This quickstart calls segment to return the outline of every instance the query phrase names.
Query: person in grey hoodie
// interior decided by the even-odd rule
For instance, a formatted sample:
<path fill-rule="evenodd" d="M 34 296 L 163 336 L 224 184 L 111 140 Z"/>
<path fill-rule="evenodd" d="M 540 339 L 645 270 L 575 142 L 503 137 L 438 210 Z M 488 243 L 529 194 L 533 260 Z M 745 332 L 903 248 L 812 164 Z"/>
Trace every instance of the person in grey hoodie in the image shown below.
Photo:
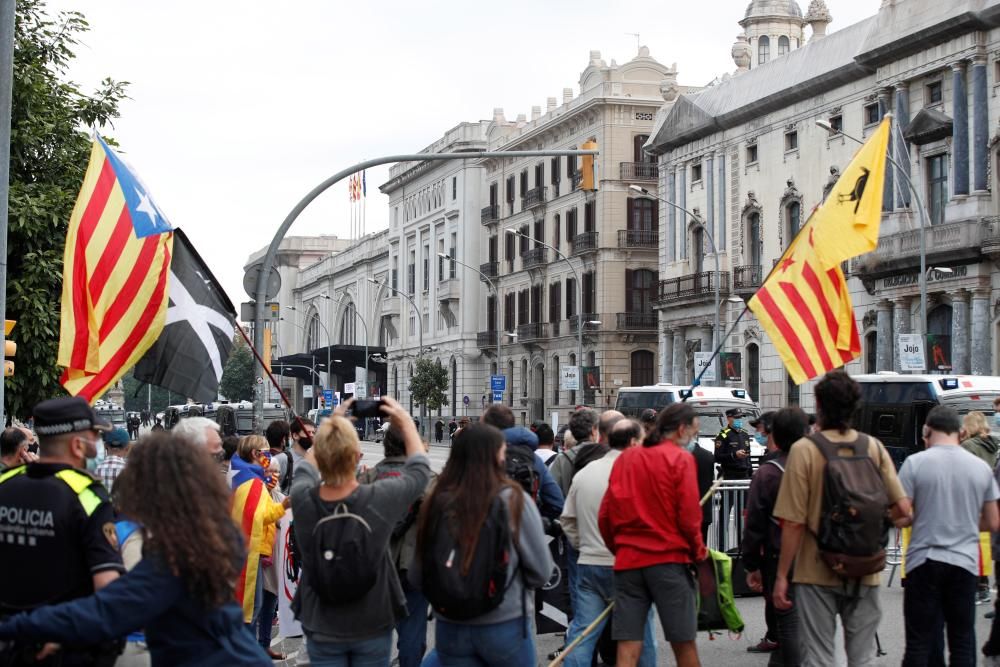
<path fill-rule="evenodd" d="M 513 665 L 535 665 L 537 660 L 531 619 L 533 614 L 533 596 L 530 591 L 547 582 L 554 569 L 538 509 L 521 487 L 506 477 L 504 463 L 506 446 L 503 435 L 497 428 L 483 424 L 472 424 L 455 438 L 449 458 L 433 490 L 422 505 L 418 521 L 417 550 L 408 573 L 409 581 L 416 588 L 424 590 L 424 555 L 433 548 L 430 516 L 448 516 L 454 534 L 458 536 L 461 553 L 456 556 L 457 562 L 463 562 L 466 555 L 475 553 L 475 546 L 494 499 L 498 496 L 505 502 L 511 531 L 505 591 L 501 603 L 489 612 L 467 620 L 456 620 L 436 613 L 436 658 L 442 666 L 474 664 L 502 667 Z"/>
<path fill-rule="evenodd" d="M 993 435 L 988 422 L 984 414 L 978 411 L 972 411 L 964 416 L 962 430 L 964 437 L 961 443 L 961 447 L 983 460 L 991 469 L 995 468 L 1000 450 L 1000 439 Z"/>

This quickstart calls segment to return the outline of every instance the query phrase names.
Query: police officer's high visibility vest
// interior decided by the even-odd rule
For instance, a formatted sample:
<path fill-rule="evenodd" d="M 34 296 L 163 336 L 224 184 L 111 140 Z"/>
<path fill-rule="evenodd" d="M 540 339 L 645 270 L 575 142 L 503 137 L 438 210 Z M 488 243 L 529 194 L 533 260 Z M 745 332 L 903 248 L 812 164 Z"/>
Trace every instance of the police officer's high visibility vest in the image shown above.
<path fill-rule="evenodd" d="M 97 482 L 93 478 L 82 472 L 72 469 L 65 469 L 54 474 L 70 487 L 76 494 L 88 518 L 95 511 L 102 501 L 90 487 Z M 0 484 L 16 476 L 26 472 L 27 466 L 21 465 L 0 474 Z"/>

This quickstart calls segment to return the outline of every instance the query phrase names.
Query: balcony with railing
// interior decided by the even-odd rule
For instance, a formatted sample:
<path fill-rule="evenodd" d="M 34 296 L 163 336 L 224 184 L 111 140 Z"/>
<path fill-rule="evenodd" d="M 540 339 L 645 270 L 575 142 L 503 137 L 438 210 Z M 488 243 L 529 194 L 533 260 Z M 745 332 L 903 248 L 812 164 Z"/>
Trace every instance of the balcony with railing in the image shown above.
<path fill-rule="evenodd" d="M 484 280 L 483 276 L 493 279 L 497 278 L 499 275 L 499 262 L 495 261 L 481 264 L 479 268 L 480 274 L 480 279 Z"/>
<path fill-rule="evenodd" d="M 653 312 L 648 313 L 642 312 L 627 312 L 616 314 L 617 331 L 656 331 L 658 318 L 657 313 Z"/>
<path fill-rule="evenodd" d="M 764 276 L 763 271 L 763 267 L 759 265 L 745 265 L 733 267 L 733 290 L 736 294 L 741 295 L 751 294 L 757 291 L 762 285 Z"/>
<path fill-rule="evenodd" d="M 495 204 L 483 208 L 481 212 L 481 220 L 482 224 L 489 224 L 497 222 L 499 219 L 499 205 Z"/>
<path fill-rule="evenodd" d="M 477 345 L 480 349 L 491 348 L 496 348 L 497 342 L 497 331 L 481 331 L 477 333 Z"/>
<path fill-rule="evenodd" d="M 547 265 L 547 248 L 543 247 L 539 247 L 537 248 L 533 248 L 522 254 L 522 267 L 525 269 Z"/>
<path fill-rule="evenodd" d="M 546 197 L 546 188 L 543 186 L 538 186 L 527 191 L 522 198 L 522 210 L 526 210 L 534 208 L 545 203 Z"/>
<path fill-rule="evenodd" d="M 400 313 L 400 297 L 395 295 L 390 291 L 382 300 L 382 314 L 388 315 Z"/>
<path fill-rule="evenodd" d="M 620 180 L 641 181 L 656 181 L 658 178 L 658 164 L 654 162 L 620 162 Z"/>
<path fill-rule="evenodd" d="M 439 301 L 454 300 L 458 300 L 460 296 L 461 288 L 460 282 L 458 278 L 449 278 L 438 283 L 437 288 L 437 298 Z"/>
<path fill-rule="evenodd" d="M 521 324 L 517 328 L 517 342 L 521 343 L 525 343 L 545 338 L 547 338 L 547 324 L 539 322 Z"/>
<path fill-rule="evenodd" d="M 598 248 L 598 232 L 584 232 L 574 236 L 572 240 L 572 255 L 578 255 L 589 252 L 596 252 Z"/>
<path fill-rule="evenodd" d="M 578 334 L 581 318 L 584 324 L 584 332 L 591 332 L 600 330 L 602 324 L 600 315 L 596 313 L 584 313 L 581 315 L 573 315 L 569 317 L 569 325 L 570 333 L 574 334 Z"/>
<path fill-rule="evenodd" d="M 691 302 L 704 301 L 713 298 L 717 279 L 721 295 L 728 294 L 729 272 L 720 272 L 718 276 L 713 272 L 701 272 L 659 281 L 659 285 L 657 302 L 661 305 L 673 304 L 686 301 Z"/>
<path fill-rule="evenodd" d="M 630 249 L 644 249 L 657 250 L 659 242 L 658 232 L 649 230 L 618 230 L 618 247 Z"/>
<path fill-rule="evenodd" d="M 983 253 L 992 253 L 993 238 L 991 218 L 980 218 L 971 220 L 934 225 L 923 230 L 915 229 L 880 236 L 876 249 L 851 261 L 851 272 L 862 274 L 863 278 L 878 278 L 918 266 L 920 254 L 920 233 L 924 232 L 927 263 L 953 262 L 977 258 Z"/>

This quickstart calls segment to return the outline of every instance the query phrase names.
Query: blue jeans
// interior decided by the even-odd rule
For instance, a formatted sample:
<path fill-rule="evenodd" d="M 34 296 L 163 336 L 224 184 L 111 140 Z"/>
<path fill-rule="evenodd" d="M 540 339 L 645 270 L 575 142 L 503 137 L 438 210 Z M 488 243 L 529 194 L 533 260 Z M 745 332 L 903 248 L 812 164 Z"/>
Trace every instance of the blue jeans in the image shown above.
<path fill-rule="evenodd" d="M 261 646 L 266 649 L 269 649 L 271 644 L 273 621 L 278 605 L 278 598 L 276 594 L 263 589 L 260 611 L 257 615 L 257 637 Z"/>
<path fill-rule="evenodd" d="M 500 623 L 481 625 L 457 624 L 438 618 L 436 622 L 436 650 L 439 663 L 442 667 L 497 667 L 528 666 L 537 665 L 533 629 L 523 616 Z"/>
<path fill-rule="evenodd" d="M 916 568 L 907 571 L 904 592 L 904 611 L 906 643 L 902 666 L 945 665 L 943 631 L 947 634 L 949 657 L 947 664 L 959 667 L 973 667 L 976 663 L 975 616 L 975 598 L 978 578 L 963 568 L 934 560 L 927 560 Z"/>
<path fill-rule="evenodd" d="M 565 540 L 567 569 L 568 580 L 570 599 L 570 618 L 575 617 L 577 607 L 578 571 L 578 565 L 579 551 L 573 547 L 568 538 L 561 538 Z"/>
<path fill-rule="evenodd" d="M 400 667 L 420 667 L 426 648 L 428 603 L 423 594 L 419 591 L 411 589 L 404 583 L 408 616 L 397 623 L 396 630 L 398 637 L 397 645 Z"/>
<path fill-rule="evenodd" d="M 575 614 L 567 632 L 566 643 L 568 644 L 577 638 L 587 626 L 595 620 L 614 598 L 614 575 L 612 567 L 578 564 L 578 572 Z M 595 649 L 603 629 L 610 616 L 596 626 L 566 658 L 563 664 L 567 667 L 590 667 Z M 656 645 L 654 633 L 654 614 L 651 607 L 646 625 L 641 656 L 639 660 L 639 667 L 656 667 Z"/>
<path fill-rule="evenodd" d="M 388 667 L 390 662 L 392 643 L 392 632 L 388 631 L 374 637 L 363 640 L 339 642 L 321 642 L 309 636 L 308 640 L 307 649 L 311 665 L 315 667 Z"/>

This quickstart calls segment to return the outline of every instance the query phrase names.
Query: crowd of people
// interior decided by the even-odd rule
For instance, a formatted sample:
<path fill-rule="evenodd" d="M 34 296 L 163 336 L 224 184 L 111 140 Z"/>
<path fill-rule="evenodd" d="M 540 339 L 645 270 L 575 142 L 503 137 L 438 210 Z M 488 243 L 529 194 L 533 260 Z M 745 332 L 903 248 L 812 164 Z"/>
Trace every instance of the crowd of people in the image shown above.
<path fill-rule="evenodd" d="M 904 605 L 906 644 L 903 664 L 976 664 L 975 604 L 989 600 L 989 583 L 980 577 L 982 535 L 1000 529 L 997 457 L 1000 445 L 984 415 L 935 406 L 921 427 L 925 450 L 908 457 L 898 472 L 881 441 L 852 427 L 861 392 L 849 375 L 835 370 L 815 385 L 816 424 L 797 406 L 763 414 L 742 426 L 748 415 L 732 409 L 711 453 L 699 445 L 700 418 L 690 403 L 676 403 L 633 420 L 613 410 L 576 409 L 558 434 L 546 423 L 518 426 L 511 408 L 495 403 L 476 421 L 435 425 L 435 440 L 447 430 L 452 444 L 443 470 L 435 476 L 413 418 L 390 397 L 381 400 L 384 458 L 371 469 L 361 465 L 362 452 L 348 400 L 318 426 L 304 418 L 270 423 L 262 435 L 223 439 L 212 420 L 194 416 L 134 442 L 127 431 L 113 429 L 83 399 L 56 398 L 35 406 L 33 431 L 11 426 L 0 434 L 0 559 L 26 571 L 0 588 L 0 665 L 265 665 L 286 657 L 272 650 L 271 639 L 281 585 L 277 536 L 280 523 L 290 534 L 297 589 L 292 605 L 312 665 L 389 665 L 394 653 L 400 666 L 536 665 L 536 614 L 542 590 L 563 567 L 568 581 L 569 623 L 563 647 L 550 656 L 572 666 L 589 667 L 599 655 L 621 667 L 657 665 L 657 629 L 680 667 L 698 666 L 699 564 L 706 560 L 715 470 L 724 479 L 752 479 L 745 499 L 725 521 L 741 522 L 740 557 L 749 588 L 764 593 L 768 635 L 753 650 L 769 650 L 772 665 L 834 665 L 836 621 L 840 619 L 848 665 L 872 664 L 881 617 L 880 580 L 890 526 L 907 529 Z M 994 630 L 981 652 L 1000 665 L 1000 621 L 994 616 Z M 768 449 L 755 472 L 749 457 L 750 436 Z M 101 440 L 107 455 L 92 475 L 86 470 Z M 427 652 L 428 618 L 433 618 L 434 647 Z"/>

